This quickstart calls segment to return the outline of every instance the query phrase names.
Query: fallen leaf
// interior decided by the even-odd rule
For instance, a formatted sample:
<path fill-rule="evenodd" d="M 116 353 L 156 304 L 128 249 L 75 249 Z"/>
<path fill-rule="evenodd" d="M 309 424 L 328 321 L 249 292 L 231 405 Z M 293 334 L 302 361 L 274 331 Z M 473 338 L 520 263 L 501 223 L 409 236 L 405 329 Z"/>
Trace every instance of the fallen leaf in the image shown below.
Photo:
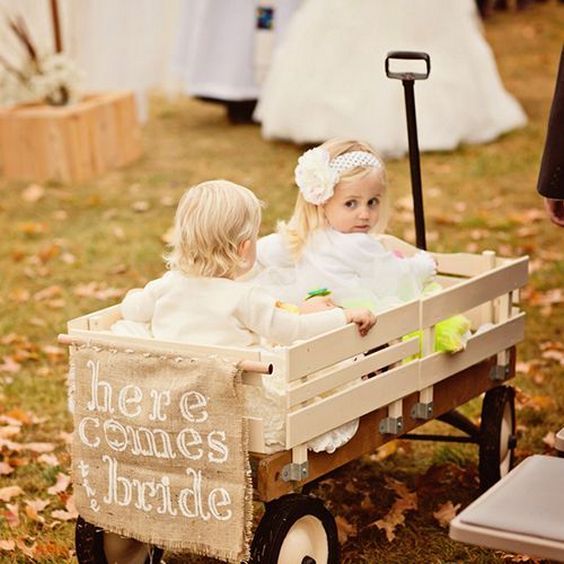
<path fill-rule="evenodd" d="M 26 201 L 30 203 L 34 203 L 38 201 L 45 196 L 45 189 L 43 186 L 36 184 L 30 184 L 22 193 L 22 198 Z"/>
<path fill-rule="evenodd" d="M 21 370 L 21 364 L 17 363 L 11 356 L 3 356 L 3 362 L 0 366 L 0 372 L 15 374 Z"/>
<path fill-rule="evenodd" d="M 38 457 L 38 462 L 43 463 L 49 466 L 58 466 L 61 464 L 60 463 L 56 455 L 52 454 L 43 454 Z"/>
<path fill-rule="evenodd" d="M 402 512 L 398 511 L 393 507 L 383 518 L 376 521 L 370 526 L 375 525 L 379 530 L 384 530 L 387 538 L 388 542 L 392 542 L 395 538 L 395 529 L 399 526 L 403 525 L 405 521 L 405 518 Z"/>
<path fill-rule="evenodd" d="M 18 224 L 17 229 L 20 232 L 26 235 L 32 236 L 45 234 L 48 230 L 48 225 L 44 223 L 34 222 L 26 222 Z"/>
<path fill-rule="evenodd" d="M 8 524 L 11 528 L 16 528 L 20 525 L 19 510 L 19 503 L 12 504 L 6 503 L 6 509 L 2 513 Z"/>
<path fill-rule="evenodd" d="M 30 546 L 26 545 L 24 541 L 22 540 L 17 540 L 16 543 L 17 548 L 26 556 L 32 559 L 34 559 L 35 555 L 35 550 L 36 546 L 35 543 Z"/>
<path fill-rule="evenodd" d="M 29 291 L 25 289 L 21 288 L 15 288 L 10 292 L 8 296 L 10 300 L 16 303 L 20 304 L 29 301 L 31 295 Z"/>
<path fill-rule="evenodd" d="M 12 473 L 15 469 L 8 463 L 4 461 L 0 462 L 0 475 L 8 475 Z"/>
<path fill-rule="evenodd" d="M 544 444 L 545 444 L 551 448 L 555 448 L 555 441 L 556 437 L 554 432 L 553 431 L 549 431 L 543 438 L 542 440 Z"/>
<path fill-rule="evenodd" d="M 30 450 L 37 453 L 45 453 L 50 452 L 54 450 L 56 445 L 52 443 L 42 442 L 32 442 L 28 443 L 22 443 L 21 448 L 25 449 Z"/>
<path fill-rule="evenodd" d="M 47 489 L 47 492 L 52 495 L 55 495 L 62 492 L 66 490 L 70 484 L 70 477 L 60 471 L 57 475 L 57 479 L 55 484 Z"/>
<path fill-rule="evenodd" d="M 0 540 L 0 550 L 7 551 L 13 551 L 15 548 L 15 541 L 13 540 Z"/>
<path fill-rule="evenodd" d="M 23 494 L 24 492 L 21 487 L 17 486 L 8 486 L 0 489 L 0 500 L 6 502 L 11 500 L 12 498 Z"/>
<path fill-rule="evenodd" d="M 337 515 L 335 519 L 336 525 L 337 525 L 338 539 L 341 545 L 346 543 L 349 537 L 355 537 L 358 532 L 357 526 L 354 524 L 348 522 L 346 518 L 341 516 L 342 515 Z"/>
<path fill-rule="evenodd" d="M 26 504 L 25 511 L 26 514 L 29 519 L 42 523 L 45 523 L 45 518 L 38 514 L 45 509 L 49 505 L 50 501 L 49 500 L 35 499 L 33 500 L 26 500 L 25 503 Z"/>
<path fill-rule="evenodd" d="M 1 426 L 0 429 L 0 438 L 7 438 L 15 436 L 15 435 L 20 433 L 21 429 L 21 427 L 20 426 L 12 425 L 9 425 L 5 426 Z"/>
<path fill-rule="evenodd" d="M 62 431 L 58 433 L 58 438 L 62 440 L 63 440 L 64 443 L 68 445 L 72 445 L 73 439 L 73 435 L 74 434 Z"/>
<path fill-rule="evenodd" d="M 39 291 L 34 294 L 33 297 L 35 301 L 43 301 L 52 299 L 60 297 L 62 294 L 62 290 L 60 286 L 56 285 L 52 285 Z"/>
<path fill-rule="evenodd" d="M 433 512 L 433 517 L 438 520 L 440 527 L 447 527 L 450 522 L 456 515 L 457 510 L 460 508 L 461 504 L 459 503 L 455 505 L 449 500 L 439 506 L 435 512 Z"/>
<path fill-rule="evenodd" d="M 32 420 L 31 416 L 30 416 L 29 412 L 23 410 L 19 408 L 14 408 L 10 410 L 5 414 L 9 418 L 18 422 L 21 424 L 27 425 L 31 424 Z"/>
<path fill-rule="evenodd" d="M 132 210 L 138 213 L 142 213 L 147 211 L 150 209 L 150 205 L 148 201 L 135 201 L 131 206 Z"/>

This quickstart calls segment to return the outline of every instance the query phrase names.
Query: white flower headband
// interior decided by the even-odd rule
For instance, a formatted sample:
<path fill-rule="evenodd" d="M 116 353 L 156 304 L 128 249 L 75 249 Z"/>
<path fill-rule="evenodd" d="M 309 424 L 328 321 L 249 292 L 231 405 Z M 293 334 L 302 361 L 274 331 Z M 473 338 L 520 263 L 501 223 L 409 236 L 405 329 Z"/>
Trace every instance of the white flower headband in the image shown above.
<path fill-rule="evenodd" d="M 333 196 L 335 186 L 338 182 L 342 173 L 359 166 L 375 168 L 379 168 L 383 166 L 379 159 L 367 151 L 352 151 L 341 155 L 332 160 L 328 151 L 321 147 L 316 147 L 305 152 L 298 160 L 298 164 L 295 169 L 295 181 L 306 201 L 316 205 L 321 205 Z"/>

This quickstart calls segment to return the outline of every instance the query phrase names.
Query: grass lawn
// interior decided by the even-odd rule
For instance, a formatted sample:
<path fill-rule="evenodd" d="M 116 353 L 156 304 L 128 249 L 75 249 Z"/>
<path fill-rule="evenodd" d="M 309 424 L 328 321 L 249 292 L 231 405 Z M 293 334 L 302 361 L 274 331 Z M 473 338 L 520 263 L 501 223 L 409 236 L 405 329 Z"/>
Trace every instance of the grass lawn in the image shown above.
<path fill-rule="evenodd" d="M 257 126 L 228 126 L 221 108 L 185 98 L 172 101 L 156 97 L 144 133 L 144 156 L 136 164 L 85 184 L 32 186 L 0 179 L 0 310 L 0 439 L 3 445 L 0 466 L 0 487 L 17 486 L 22 489 L 0 494 L 0 562 L 72 562 L 74 524 L 65 476 L 69 474 L 68 434 L 73 429 L 66 407 L 66 350 L 57 346 L 56 335 L 65 331 L 66 320 L 116 302 L 128 288 L 142 285 L 162 272 L 163 237 L 170 227 L 176 201 L 187 186 L 205 179 L 223 177 L 250 187 L 267 203 L 262 232 L 271 232 L 278 218 L 288 218 L 294 201 L 293 168 L 302 149 L 291 144 L 264 142 Z M 564 6 L 551 2 L 522 11 L 495 15 L 484 24 L 505 85 L 520 100 L 530 120 L 527 126 L 486 145 L 460 147 L 456 152 L 424 154 L 422 164 L 429 248 L 442 252 L 494 250 L 502 256 L 530 255 L 530 284 L 523 294 L 523 306 L 528 315 L 526 340 L 518 348 L 518 458 L 552 450 L 552 433 L 564 425 L 564 365 L 562 289 L 564 285 L 563 232 L 548 222 L 535 188 L 564 26 Z M 406 562 L 506 562 L 513 557 L 452 542 L 433 514 L 445 501 L 464 506 L 478 494 L 475 447 L 416 443 L 401 441 L 388 457 L 366 457 L 344 467 L 319 485 L 316 491 L 340 520 L 343 563 Z M 395 205 L 390 232 L 413 242 L 408 162 L 406 158 L 387 163 Z M 418 507 L 405 513 L 405 524 L 395 530 L 396 538 L 390 542 L 374 522 L 388 514 L 395 495 L 387 486 L 390 477 L 405 483 L 409 490 L 417 493 Z M 478 417 L 480 401 L 475 399 L 464 409 L 471 417 Z M 208 559 L 187 558 L 183 562 L 212 562 Z M 436 430 L 441 425 L 432 421 L 429 426 Z M 182 561 L 169 556 L 167 563 Z"/>

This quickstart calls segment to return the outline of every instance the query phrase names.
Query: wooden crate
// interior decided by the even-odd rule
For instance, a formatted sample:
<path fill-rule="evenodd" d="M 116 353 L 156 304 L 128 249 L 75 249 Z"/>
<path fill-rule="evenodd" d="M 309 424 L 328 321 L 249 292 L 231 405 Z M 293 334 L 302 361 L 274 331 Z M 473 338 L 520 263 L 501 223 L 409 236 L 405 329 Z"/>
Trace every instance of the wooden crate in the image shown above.
<path fill-rule="evenodd" d="M 66 107 L 57 107 L 35 104 L 25 104 L 11 108 L 0 110 L 0 161 L 3 177 L 13 180 L 56 181 L 67 183 L 84 181 L 110 170 L 132 162 L 141 155 L 141 130 L 137 119 L 134 96 L 131 92 L 112 92 L 87 95 L 79 103 Z"/>

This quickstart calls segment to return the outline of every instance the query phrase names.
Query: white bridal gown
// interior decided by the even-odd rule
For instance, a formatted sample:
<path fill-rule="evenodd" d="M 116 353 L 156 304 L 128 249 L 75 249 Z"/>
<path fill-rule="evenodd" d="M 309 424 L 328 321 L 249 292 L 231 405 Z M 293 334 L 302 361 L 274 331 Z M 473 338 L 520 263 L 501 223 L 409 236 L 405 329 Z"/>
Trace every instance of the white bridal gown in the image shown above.
<path fill-rule="evenodd" d="M 428 80 L 416 82 L 415 93 L 420 146 L 422 150 L 449 150 L 461 143 L 480 143 L 490 141 L 505 132 L 525 124 L 526 116 L 518 103 L 504 88 L 499 76 L 493 54 L 484 37 L 474 0 L 307 0 L 295 14 L 283 42 L 276 53 L 264 85 L 256 115 L 262 122 L 262 133 L 267 138 L 289 139 L 299 143 L 320 142 L 335 136 L 365 140 L 386 156 L 399 156 L 407 151 L 407 141 L 403 89 L 400 80 L 387 79 L 383 70 L 386 53 L 393 50 L 412 50 L 428 52 L 431 59 L 431 73 Z"/>

